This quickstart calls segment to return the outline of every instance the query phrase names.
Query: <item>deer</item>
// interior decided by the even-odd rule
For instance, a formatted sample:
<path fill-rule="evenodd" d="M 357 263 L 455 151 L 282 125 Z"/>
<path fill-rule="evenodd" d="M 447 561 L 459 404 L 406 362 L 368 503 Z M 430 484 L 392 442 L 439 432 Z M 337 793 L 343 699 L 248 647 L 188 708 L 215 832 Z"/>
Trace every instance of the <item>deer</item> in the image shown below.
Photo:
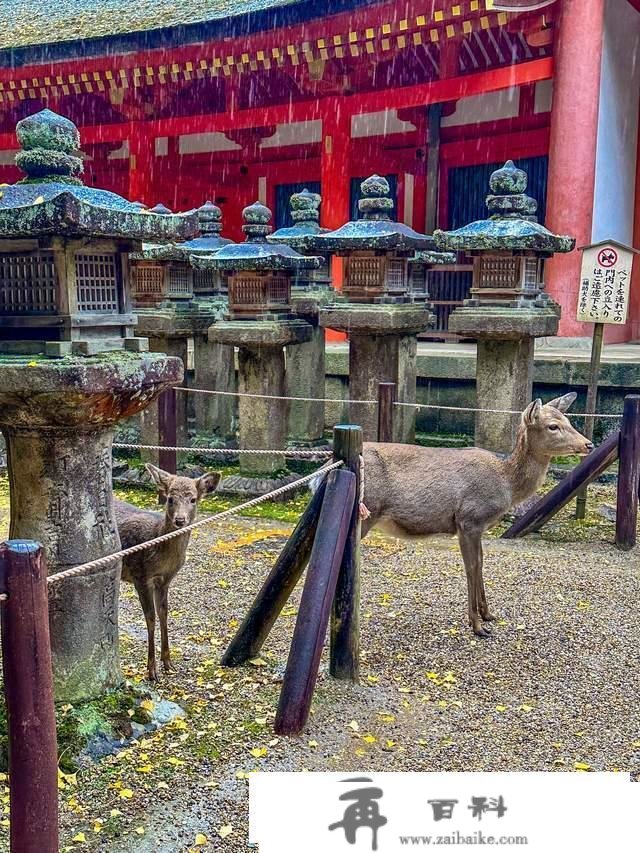
<path fill-rule="evenodd" d="M 480 448 L 428 448 L 414 445 L 364 442 L 364 506 L 360 507 L 363 538 L 374 526 L 399 539 L 419 539 L 436 534 L 457 535 L 467 579 L 469 623 L 476 635 L 483 638 L 491 636 L 488 623 L 496 620 L 488 606 L 483 577 L 483 533 L 502 519 L 509 510 L 536 493 L 544 482 L 552 459 L 562 455 L 585 456 L 593 450 L 592 442 L 575 429 L 564 414 L 576 399 L 576 393 L 569 393 L 543 404 L 539 398 L 531 402 L 523 412 L 518 427 L 514 450 L 506 459 Z"/>
<path fill-rule="evenodd" d="M 160 623 L 161 639 L 161 659 L 165 674 L 172 670 L 167 622 L 169 586 L 179 570 L 184 566 L 191 532 L 186 530 L 184 534 L 123 558 L 121 580 L 134 585 L 145 617 L 148 637 L 147 673 L 150 682 L 159 681 L 156 663 L 155 636 L 156 615 Z M 200 499 L 216 489 L 221 475 L 216 472 L 207 473 L 195 479 L 171 474 L 147 462 L 145 467 L 159 491 L 160 499 L 165 501 L 165 513 L 143 510 L 119 499 L 114 499 L 115 516 L 123 549 L 152 540 L 164 534 L 188 526 L 195 520 Z"/>

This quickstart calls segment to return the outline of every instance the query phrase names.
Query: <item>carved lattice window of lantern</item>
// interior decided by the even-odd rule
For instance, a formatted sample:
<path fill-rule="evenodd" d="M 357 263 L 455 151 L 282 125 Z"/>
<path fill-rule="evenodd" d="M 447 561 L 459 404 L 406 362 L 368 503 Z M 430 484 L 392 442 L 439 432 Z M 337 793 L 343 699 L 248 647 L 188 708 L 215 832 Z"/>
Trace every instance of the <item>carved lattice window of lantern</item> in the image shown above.
<path fill-rule="evenodd" d="M 346 281 L 344 289 L 346 295 L 356 297 L 365 297 L 381 295 L 384 289 L 384 275 L 385 257 L 370 255 L 352 255 L 348 260 Z"/>
<path fill-rule="evenodd" d="M 539 291 L 543 276 L 542 272 L 543 260 L 536 257 L 524 257 L 524 276 L 523 280 L 524 290 L 537 293 Z"/>
<path fill-rule="evenodd" d="M 406 261 L 402 259 L 388 259 L 387 264 L 387 276 L 386 283 L 388 292 L 392 295 L 400 295 L 406 293 Z"/>
<path fill-rule="evenodd" d="M 485 255 L 476 259 L 479 274 L 477 278 L 478 286 L 482 288 L 497 290 L 516 290 L 520 284 L 520 276 L 521 258 L 510 255 Z"/>
<path fill-rule="evenodd" d="M 46 250 L 38 252 L 16 252 L 0 256 L 0 314 L 14 315 L 23 314 L 52 314 L 57 312 L 57 299 L 58 281 L 52 252 Z"/>
<path fill-rule="evenodd" d="M 77 253 L 75 257 L 75 265 L 78 312 L 118 313 L 119 309 L 118 292 L 118 267 L 116 253 Z"/>
<path fill-rule="evenodd" d="M 161 301 L 164 295 L 164 290 L 165 272 L 162 264 L 149 262 L 137 262 L 132 265 L 133 281 L 133 293 L 135 301 L 144 302 L 157 302 Z"/>
<path fill-rule="evenodd" d="M 425 264 L 414 262 L 410 266 L 409 288 L 411 293 L 417 296 L 426 296 L 428 292 L 427 283 L 427 270 Z"/>
<path fill-rule="evenodd" d="M 228 288 L 227 287 L 225 278 L 221 275 L 219 271 L 211 269 L 193 269 L 193 290 L 195 295 L 210 295 L 226 293 Z"/>
<path fill-rule="evenodd" d="M 242 272 L 231 276 L 229 287 L 229 307 L 231 316 L 241 316 L 247 318 L 256 318 L 264 317 L 274 312 L 281 313 L 290 311 L 290 281 L 289 276 L 281 274 L 262 274 L 254 272 Z"/>
<path fill-rule="evenodd" d="M 193 295 L 193 286 L 192 271 L 188 265 L 174 263 L 169 265 L 167 272 L 167 296 L 174 298 L 191 298 Z"/>

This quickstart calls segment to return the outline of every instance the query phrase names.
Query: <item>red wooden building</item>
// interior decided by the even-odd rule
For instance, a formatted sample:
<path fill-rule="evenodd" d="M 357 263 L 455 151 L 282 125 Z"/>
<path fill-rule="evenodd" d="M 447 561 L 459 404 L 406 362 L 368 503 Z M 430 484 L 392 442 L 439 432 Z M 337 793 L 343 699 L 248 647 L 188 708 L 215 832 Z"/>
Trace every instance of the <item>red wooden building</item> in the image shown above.
<path fill-rule="evenodd" d="M 396 198 L 396 217 L 419 230 L 456 227 L 483 215 L 488 173 L 494 165 L 512 157 L 530 173 L 530 193 L 537 197 L 551 231 L 576 235 L 578 247 L 604 237 L 640 246 L 640 175 L 638 152 L 640 62 L 635 62 L 640 35 L 640 0 L 198 0 L 180 5 L 171 0 L 4 0 L 0 7 L 0 180 L 10 182 L 19 177 L 13 163 L 15 121 L 46 106 L 73 119 L 81 129 L 87 181 L 152 205 L 161 202 L 176 210 L 199 206 L 209 197 L 223 208 L 226 235 L 240 240 L 241 208 L 258 198 L 275 210 L 277 225 L 286 223 L 289 194 L 304 185 L 322 192 L 322 224 L 334 228 L 352 216 L 359 179 L 375 171 L 390 178 Z M 588 331 L 574 320 L 580 258 L 577 252 L 549 262 L 546 287 L 563 308 L 562 334 L 581 335 Z M 638 263 L 630 323 L 609 333 L 621 340 L 640 338 L 640 267 Z M 446 283 L 451 298 L 459 298 L 455 274 Z"/>

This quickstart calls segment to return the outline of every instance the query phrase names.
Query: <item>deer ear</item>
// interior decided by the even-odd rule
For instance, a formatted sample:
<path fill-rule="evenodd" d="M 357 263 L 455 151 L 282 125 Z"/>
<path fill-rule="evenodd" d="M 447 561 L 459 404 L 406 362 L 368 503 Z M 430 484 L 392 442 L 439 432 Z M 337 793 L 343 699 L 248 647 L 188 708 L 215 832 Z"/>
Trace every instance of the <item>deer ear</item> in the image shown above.
<path fill-rule="evenodd" d="M 546 405 L 554 407 L 562 412 L 566 412 L 576 400 L 577 396 L 577 392 L 571 392 L 549 401 Z"/>
<path fill-rule="evenodd" d="M 522 420 L 525 425 L 530 426 L 534 424 L 538 420 L 542 406 L 542 401 L 538 398 L 529 404 L 522 414 Z"/>
<path fill-rule="evenodd" d="M 214 492 L 220 480 L 221 476 L 219 472 L 211 472 L 199 477 L 196 481 L 196 487 L 198 492 L 198 496 L 201 498 L 205 495 Z"/>
<path fill-rule="evenodd" d="M 152 479 L 160 489 L 166 492 L 169 488 L 174 477 L 175 476 L 155 466 L 150 463 L 146 463 L 145 467 Z"/>

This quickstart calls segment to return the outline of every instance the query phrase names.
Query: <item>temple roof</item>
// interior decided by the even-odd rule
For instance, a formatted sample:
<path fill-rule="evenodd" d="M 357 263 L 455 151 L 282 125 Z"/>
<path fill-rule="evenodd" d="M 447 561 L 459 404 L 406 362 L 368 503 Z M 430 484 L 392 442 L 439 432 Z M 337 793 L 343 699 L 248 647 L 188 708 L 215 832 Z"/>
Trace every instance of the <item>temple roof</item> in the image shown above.
<path fill-rule="evenodd" d="M 159 47 L 199 40 L 208 36 L 228 36 L 235 27 L 234 21 L 241 21 L 242 33 L 282 26 L 289 23 L 330 14 L 376 0 L 332 0 L 328 2 L 303 0 L 190 0 L 186 3 L 170 0 L 57 0 L 53 3 L 48 0 L 3 0 L 0 4 L 0 51 L 19 49 L 41 45 L 55 45 L 80 41 L 86 46 L 92 41 L 134 34 L 157 32 L 158 38 L 139 47 Z M 169 33 L 176 31 L 177 42 Z M 126 49 L 133 49 L 135 45 L 128 43 Z"/>

